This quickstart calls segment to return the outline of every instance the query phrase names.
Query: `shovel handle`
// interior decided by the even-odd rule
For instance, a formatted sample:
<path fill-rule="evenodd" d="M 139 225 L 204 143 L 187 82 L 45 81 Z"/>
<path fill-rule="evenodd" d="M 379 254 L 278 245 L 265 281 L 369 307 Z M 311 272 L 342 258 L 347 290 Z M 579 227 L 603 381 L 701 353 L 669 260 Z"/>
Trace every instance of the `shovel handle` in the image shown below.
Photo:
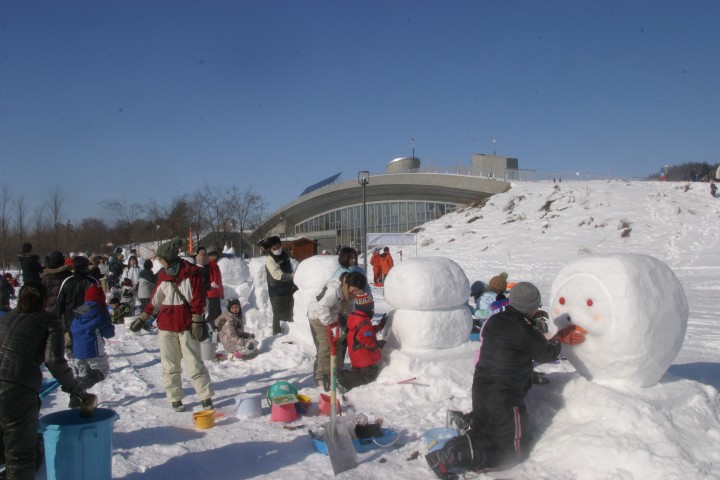
<path fill-rule="evenodd" d="M 329 342 L 330 343 L 331 355 L 336 355 L 336 342 L 339 335 L 339 324 L 337 322 L 326 326 L 326 330 Z M 336 329 L 336 333 L 333 335 L 333 327 L 337 328 Z"/>

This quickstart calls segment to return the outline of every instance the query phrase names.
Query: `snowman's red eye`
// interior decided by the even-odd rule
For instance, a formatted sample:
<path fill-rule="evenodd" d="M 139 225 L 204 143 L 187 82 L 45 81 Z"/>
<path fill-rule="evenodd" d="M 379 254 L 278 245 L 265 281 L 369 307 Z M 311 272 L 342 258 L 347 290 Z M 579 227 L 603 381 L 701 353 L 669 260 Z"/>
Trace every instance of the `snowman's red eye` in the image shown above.
<path fill-rule="evenodd" d="M 593 301 L 592 299 L 588 299 L 587 302 L 586 301 L 588 307 L 591 307 L 593 305 Z"/>
<path fill-rule="evenodd" d="M 560 297 L 558 301 L 561 305 L 564 305 L 565 303 L 565 299 L 564 297 Z"/>

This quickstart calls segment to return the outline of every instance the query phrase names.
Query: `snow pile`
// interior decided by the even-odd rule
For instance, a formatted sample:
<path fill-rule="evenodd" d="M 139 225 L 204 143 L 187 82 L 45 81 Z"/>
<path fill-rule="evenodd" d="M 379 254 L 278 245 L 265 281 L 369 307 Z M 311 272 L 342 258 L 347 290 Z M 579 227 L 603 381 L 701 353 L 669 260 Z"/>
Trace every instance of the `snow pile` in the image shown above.
<path fill-rule="evenodd" d="M 467 304 L 470 288 L 468 279 L 460 266 L 450 259 L 439 257 L 411 259 L 398 264 L 392 269 L 385 280 L 384 286 L 385 300 L 396 309 L 389 315 L 389 322 L 386 328 L 388 345 L 392 348 L 407 349 L 439 349 L 456 347 L 467 341 L 472 325 L 472 319 Z"/>
<path fill-rule="evenodd" d="M 684 291 L 678 279 L 666 264 L 651 256 L 638 254 L 610 254 L 579 258 L 567 264 L 557 275 L 552 286 L 551 314 L 554 318 L 551 333 L 572 323 L 586 330 L 586 341 L 578 346 L 564 346 L 565 354 L 579 373 L 589 379 L 604 382 L 649 386 L 657 383 L 680 351 L 685 335 L 689 310 Z"/>

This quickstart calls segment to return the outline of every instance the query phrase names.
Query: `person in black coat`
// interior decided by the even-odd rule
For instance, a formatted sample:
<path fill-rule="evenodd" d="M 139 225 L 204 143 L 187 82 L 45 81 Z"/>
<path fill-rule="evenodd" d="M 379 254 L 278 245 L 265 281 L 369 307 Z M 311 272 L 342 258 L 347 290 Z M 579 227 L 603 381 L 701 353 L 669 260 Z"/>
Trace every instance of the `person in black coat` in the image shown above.
<path fill-rule="evenodd" d="M 3 309 L 9 310 L 10 300 L 15 293 L 14 289 L 10 283 L 3 274 L 0 278 L 0 308 L 5 308 Z"/>
<path fill-rule="evenodd" d="M 50 373 L 60 382 L 62 389 L 83 404 L 93 404 L 96 400 L 94 395 L 86 393 L 83 385 L 77 381 L 63 354 L 64 349 L 63 328 L 59 320 L 55 315 L 44 310 L 47 292 L 40 282 L 26 282 L 19 291 L 17 308 L 0 318 L 0 421 L 6 466 L 4 479 L 35 479 L 35 461 L 39 411 L 40 405 L 38 395 L 42 380 L 41 363 L 45 364 Z"/>
<path fill-rule="evenodd" d="M 32 254 L 32 245 L 26 242 L 22 246 L 22 252 L 18 257 L 23 279 L 23 283 L 40 281 L 43 268 L 40 262 L 38 255 Z"/>
<path fill-rule="evenodd" d="M 70 330 L 70 325 L 74 317 L 74 310 L 81 306 L 84 302 L 85 294 L 86 290 L 93 284 L 100 284 L 97 279 L 88 274 L 89 261 L 86 257 L 78 255 L 73 258 L 73 275 L 65 279 L 60 288 L 57 298 L 55 308 L 55 314 L 60 318 L 65 329 L 66 351 L 67 358 L 72 358 L 72 338 Z"/>
<path fill-rule="evenodd" d="M 108 288 L 112 288 L 119 285 L 125 266 L 123 262 L 124 256 L 122 252 L 122 248 L 118 247 L 110 258 L 108 265 Z"/>
<path fill-rule="evenodd" d="M 524 399 L 532 384 L 533 362 L 546 363 L 557 359 L 561 348 L 560 343 L 577 344 L 584 342 L 584 334 L 575 331 L 574 326 L 566 327 L 550 340 L 534 327 L 531 320 L 541 307 L 541 296 L 537 288 L 529 282 L 520 282 L 509 292 L 509 304 L 505 310 L 490 317 L 481 331 L 482 341 L 479 360 L 476 365 L 472 384 L 472 413 L 463 417 L 469 424 L 465 434 L 449 440 L 442 449 L 436 450 L 426 455 L 427 462 L 439 478 L 448 478 L 454 468 L 483 470 L 510 467 L 526 458 L 529 440 L 528 417 Z"/>
<path fill-rule="evenodd" d="M 273 236 L 266 240 L 266 245 L 269 251 L 266 260 L 266 274 L 268 286 L 268 293 L 273 313 L 273 320 L 272 325 L 273 331 L 273 335 L 278 335 L 283 333 L 281 322 L 292 322 L 294 302 L 293 295 L 295 288 L 293 281 L 294 274 L 289 256 L 282 247 L 281 239 L 277 236 Z"/>
<path fill-rule="evenodd" d="M 46 267 L 43 271 L 42 283 L 46 288 L 48 297 L 46 310 L 51 313 L 55 313 L 55 305 L 61 286 L 65 279 L 71 276 L 72 272 L 70 268 L 65 262 L 65 258 L 62 252 L 56 250 L 50 253 L 46 259 Z"/>

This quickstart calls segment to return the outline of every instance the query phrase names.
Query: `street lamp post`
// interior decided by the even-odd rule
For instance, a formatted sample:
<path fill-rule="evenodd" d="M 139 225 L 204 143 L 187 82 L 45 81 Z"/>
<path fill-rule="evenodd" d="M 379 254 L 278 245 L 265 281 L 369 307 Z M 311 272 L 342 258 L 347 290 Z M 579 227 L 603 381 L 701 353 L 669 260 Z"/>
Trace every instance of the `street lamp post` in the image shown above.
<path fill-rule="evenodd" d="M 366 199 L 366 187 L 369 183 L 370 171 L 358 171 L 358 182 L 362 187 L 362 198 L 363 208 L 362 212 L 363 230 L 363 240 L 364 262 L 364 267 L 367 273 L 368 266 L 367 249 L 367 222 Z"/>

